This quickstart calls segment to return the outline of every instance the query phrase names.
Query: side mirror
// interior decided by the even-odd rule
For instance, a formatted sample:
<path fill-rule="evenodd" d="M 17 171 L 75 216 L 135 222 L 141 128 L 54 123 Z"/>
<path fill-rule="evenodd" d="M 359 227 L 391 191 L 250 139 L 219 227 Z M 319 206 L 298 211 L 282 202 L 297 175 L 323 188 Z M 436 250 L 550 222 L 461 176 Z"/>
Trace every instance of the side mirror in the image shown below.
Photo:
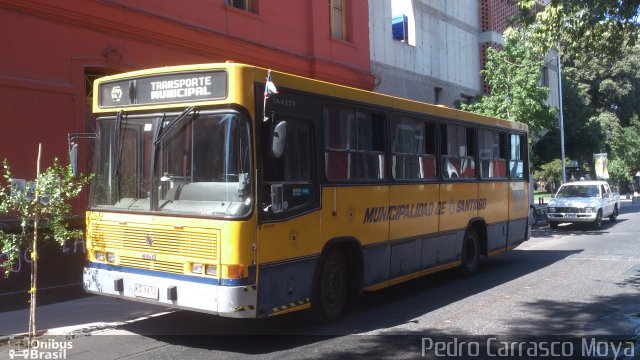
<path fill-rule="evenodd" d="M 70 149 L 69 152 L 69 159 L 70 165 L 72 169 L 74 179 L 75 178 L 77 178 L 78 174 L 78 165 L 77 161 L 78 153 L 78 145 L 74 143 L 75 144 L 72 144 Z"/>
<path fill-rule="evenodd" d="M 272 139 L 271 150 L 274 157 L 279 158 L 281 157 L 284 151 L 285 142 L 286 136 L 286 121 L 280 121 L 275 127 L 274 131 L 272 135 Z"/>

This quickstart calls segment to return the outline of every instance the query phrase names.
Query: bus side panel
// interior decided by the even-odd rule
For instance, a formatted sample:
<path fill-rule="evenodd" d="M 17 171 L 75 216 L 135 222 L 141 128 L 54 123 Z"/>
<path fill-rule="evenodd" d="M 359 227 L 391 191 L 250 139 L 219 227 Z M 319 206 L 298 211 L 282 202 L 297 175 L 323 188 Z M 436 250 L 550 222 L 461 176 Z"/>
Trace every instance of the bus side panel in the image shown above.
<path fill-rule="evenodd" d="M 258 247 L 257 251 L 258 265 L 258 317 L 267 316 L 281 310 L 281 305 L 286 307 L 292 303 L 300 304 L 309 303 L 309 299 L 316 260 L 319 252 L 320 215 L 319 211 L 315 211 L 286 221 L 261 224 L 258 230 Z"/>
<path fill-rule="evenodd" d="M 485 219 L 487 226 L 487 250 L 489 254 L 506 251 L 507 241 L 507 233 L 509 214 L 509 208 L 505 204 L 505 199 L 508 199 L 509 183 L 505 181 L 503 182 L 488 182 L 479 184 L 479 199 L 486 199 L 486 206 L 478 211 L 478 216 Z"/>
<path fill-rule="evenodd" d="M 349 238 L 356 239 L 363 248 L 364 264 L 364 284 L 371 284 L 389 279 L 389 267 L 390 251 L 388 239 L 389 233 L 389 186 L 383 185 L 373 185 L 371 186 L 334 187 L 323 187 L 322 192 L 322 221 L 321 248 L 329 241 L 338 238 Z"/>
<path fill-rule="evenodd" d="M 440 185 L 440 204 L 437 209 L 437 213 L 439 213 L 439 232 L 449 238 L 452 245 L 442 248 L 442 255 L 444 262 L 461 259 L 462 244 L 470 219 L 478 216 L 478 183 L 460 183 L 446 183 Z"/>
<path fill-rule="evenodd" d="M 356 238 L 363 246 L 387 241 L 389 233 L 389 216 L 384 216 L 389 204 L 389 186 L 384 185 L 378 186 L 332 187 L 324 187 L 322 191 L 322 244 L 336 238 Z"/>
<path fill-rule="evenodd" d="M 439 198 L 438 184 L 427 185 L 423 184 L 401 185 L 390 187 L 390 207 L 395 206 L 394 212 L 395 216 L 390 219 L 391 259 L 390 277 L 393 278 L 407 274 L 429 266 L 433 266 L 436 254 L 430 244 L 433 244 L 433 239 L 426 240 L 427 234 L 437 233 L 438 227 L 438 218 L 435 211 Z M 395 244 L 393 240 L 401 240 Z"/>
<path fill-rule="evenodd" d="M 365 288 L 371 285 L 378 284 L 382 287 L 388 285 L 389 275 L 390 271 L 389 266 L 390 265 L 389 261 L 391 254 L 391 246 L 387 243 L 383 243 L 381 244 L 375 244 L 363 247 L 364 269 L 363 280 L 363 284 Z"/>
<path fill-rule="evenodd" d="M 509 227 L 507 244 L 508 248 L 512 248 L 523 242 L 526 236 L 529 212 L 528 199 L 529 186 L 527 182 L 510 182 L 509 201 Z"/>
<path fill-rule="evenodd" d="M 319 256 L 309 256 L 309 257 L 293 259 L 288 261 L 265 264 L 261 265 L 259 269 L 259 283 L 257 317 L 261 317 L 275 315 L 284 311 L 309 304 L 311 295 L 311 287 L 315 266 Z"/>

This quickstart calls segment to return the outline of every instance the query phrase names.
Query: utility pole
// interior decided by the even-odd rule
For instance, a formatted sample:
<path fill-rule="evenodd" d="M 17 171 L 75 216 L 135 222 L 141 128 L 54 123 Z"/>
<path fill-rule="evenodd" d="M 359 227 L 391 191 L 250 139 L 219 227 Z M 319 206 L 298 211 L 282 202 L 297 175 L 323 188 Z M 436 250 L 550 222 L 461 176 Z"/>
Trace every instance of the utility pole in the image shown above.
<path fill-rule="evenodd" d="M 561 152 L 562 174 L 562 182 L 566 184 L 566 174 L 565 155 L 564 132 L 563 112 L 562 93 L 562 86 L 561 63 L 561 55 L 560 40 L 558 40 L 558 51 L 557 55 L 558 75 L 558 83 L 559 105 L 559 123 L 561 142 Z"/>

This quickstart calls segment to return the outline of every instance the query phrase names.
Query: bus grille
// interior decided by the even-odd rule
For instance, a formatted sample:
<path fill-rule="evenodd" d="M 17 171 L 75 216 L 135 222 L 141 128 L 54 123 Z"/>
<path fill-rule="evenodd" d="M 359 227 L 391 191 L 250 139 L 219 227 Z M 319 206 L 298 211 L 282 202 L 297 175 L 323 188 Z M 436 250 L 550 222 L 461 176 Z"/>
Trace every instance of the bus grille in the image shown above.
<path fill-rule="evenodd" d="M 181 274 L 184 272 L 184 267 L 183 263 L 170 262 L 166 261 L 157 261 L 145 260 L 137 258 L 123 256 L 119 258 L 119 263 L 121 266 L 137 268 L 166 272 Z"/>
<path fill-rule="evenodd" d="M 151 270 L 163 271 L 182 274 L 184 270 L 184 264 L 193 259 L 200 259 L 214 262 L 218 261 L 218 247 L 220 232 L 216 229 L 192 228 L 188 227 L 180 228 L 164 225 L 140 224 L 130 223 L 124 224 L 94 221 L 90 225 L 91 243 L 94 248 L 110 249 L 116 252 L 125 251 L 141 252 L 140 257 L 122 256 L 118 255 L 120 265 L 130 267 Z M 176 262 L 145 259 L 141 258 L 143 253 L 176 257 Z"/>

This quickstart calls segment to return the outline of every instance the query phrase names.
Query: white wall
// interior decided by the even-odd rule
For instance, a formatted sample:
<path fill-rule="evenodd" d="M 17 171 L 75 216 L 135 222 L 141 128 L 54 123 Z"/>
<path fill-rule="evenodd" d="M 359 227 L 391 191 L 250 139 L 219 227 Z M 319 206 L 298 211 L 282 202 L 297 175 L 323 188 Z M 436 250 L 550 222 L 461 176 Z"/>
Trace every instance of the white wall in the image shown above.
<path fill-rule="evenodd" d="M 479 20 L 477 0 L 369 0 L 369 17 L 372 72 L 382 80 L 376 91 L 430 102 L 434 101 L 434 87 L 443 87 L 444 104 L 450 105 L 459 98 L 461 93 L 473 96 L 480 92 L 480 72 Z M 403 12 L 409 17 L 409 23 L 415 25 L 415 39 L 410 39 L 409 43 L 415 43 L 415 46 L 392 39 L 391 18 L 394 13 Z M 411 7 L 413 11 L 412 17 L 407 6 Z"/>

